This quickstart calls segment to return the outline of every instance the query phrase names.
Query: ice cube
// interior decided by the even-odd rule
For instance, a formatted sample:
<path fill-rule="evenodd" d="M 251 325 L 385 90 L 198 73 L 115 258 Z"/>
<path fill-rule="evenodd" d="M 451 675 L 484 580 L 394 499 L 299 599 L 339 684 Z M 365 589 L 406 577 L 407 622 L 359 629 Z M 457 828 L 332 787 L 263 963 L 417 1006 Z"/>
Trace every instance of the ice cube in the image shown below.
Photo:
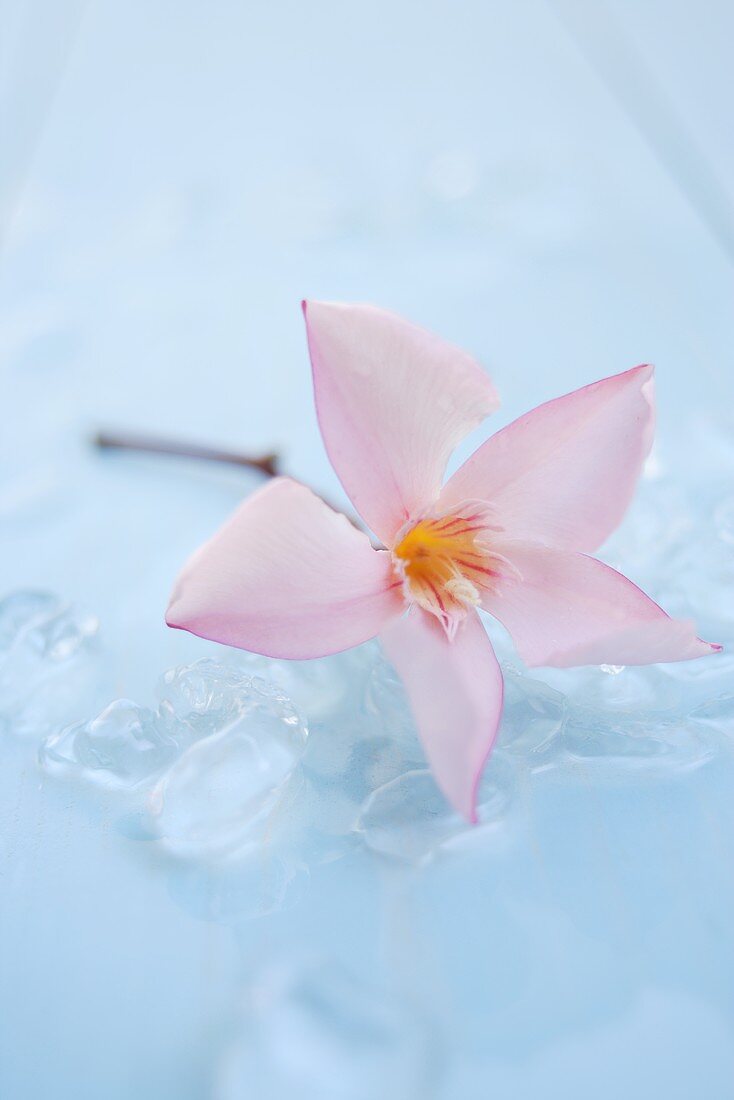
<path fill-rule="evenodd" d="M 175 722 L 185 722 L 201 736 L 220 729 L 238 715 L 242 708 L 247 707 L 252 685 L 252 676 L 245 673 L 235 666 L 208 658 L 202 658 L 190 664 L 182 665 L 167 670 L 160 679 L 157 690 L 160 713 Z"/>
<path fill-rule="evenodd" d="M 716 740 L 707 734 L 705 728 L 691 721 L 656 712 L 619 714 L 613 715 L 607 711 L 578 707 L 569 720 L 563 733 L 563 748 L 571 758 L 582 760 L 598 769 L 612 770 L 618 773 L 642 770 L 652 772 L 662 769 L 666 772 L 696 768 L 710 761 L 719 749 Z"/>
<path fill-rule="evenodd" d="M 377 651 L 376 645 L 368 643 L 348 651 L 319 659 L 300 661 L 273 659 L 251 654 L 240 654 L 239 658 L 245 671 L 258 675 L 280 687 L 293 701 L 310 726 L 319 722 L 330 722 L 354 710 L 355 697 L 361 697 L 364 682 L 375 660 Z"/>
<path fill-rule="evenodd" d="M 42 766 L 51 773 L 82 779 L 111 788 L 130 789 L 158 774 L 175 759 L 181 749 L 168 726 L 152 711 L 129 700 L 121 699 L 110 704 L 96 718 L 66 728 L 46 739 L 39 753 Z"/>
<path fill-rule="evenodd" d="M 191 745 L 163 777 L 153 793 L 150 802 L 154 825 L 159 838 L 170 852 L 181 857 L 207 857 L 245 850 L 261 841 L 269 819 L 283 793 L 284 786 L 303 754 L 307 740 L 307 729 L 287 697 L 278 689 L 256 678 L 250 679 L 247 693 L 239 684 L 236 695 L 237 704 L 228 724 Z M 226 690 L 214 710 L 219 717 L 229 706 Z"/>
<path fill-rule="evenodd" d="M 98 701 L 99 670 L 91 644 L 98 629 L 97 621 L 92 615 L 64 602 L 52 593 L 40 591 L 17 591 L 0 601 L 0 728 L 24 736 L 42 737 L 82 716 L 92 696 L 93 704 Z"/>
<path fill-rule="evenodd" d="M 380 657 L 374 664 L 367 679 L 364 697 L 364 710 L 367 716 L 372 719 L 374 727 L 388 736 L 408 754 L 415 756 L 419 751 L 416 730 L 405 688 L 394 668 L 384 657 Z"/>
<path fill-rule="evenodd" d="M 694 723 L 699 723 L 714 730 L 719 731 L 722 735 L 731 739 L 734 732 L 734 695 L 730 692 L 724 692 L 699 705 L 692 710 L 689 716 Z"/>
<path fill-rule="evenodd" d="M 0 601 L 0 654 L 7 652 L 19 639 L 25 631 L 32 627 L 35 623 L 42 622 L 58 612 L 61 601 L 54 594 L 43 591 L 21 590 L 10 594 Z"/>
<path fill-rule="evenodd" d="M 505 689 L 503 713 L 498 739 L 498 743 L 504 751 L 522 759 L 529 767 L 544 764 L 549 754 L 556 746 L 567 717 L 567 701 L 563 694 L 538 680 L 521 674 L 515 670 L 505 667 L 503 671 Z"/>
<path fill-rule="evenodd" d="M 428 769 L 418 769 L 407 772 L 377 789 L 365 800 L 354 827 L 370 849 L 390 858 L 406 862 L 421 863 L 461 833 L 495 823 L 503 817 L 512 799 L 516 782 L 514 768 L 499 752 L 489 759 L 480 787 L 477 803 L 479 826 L 469 825 L 448 803 Z"/>

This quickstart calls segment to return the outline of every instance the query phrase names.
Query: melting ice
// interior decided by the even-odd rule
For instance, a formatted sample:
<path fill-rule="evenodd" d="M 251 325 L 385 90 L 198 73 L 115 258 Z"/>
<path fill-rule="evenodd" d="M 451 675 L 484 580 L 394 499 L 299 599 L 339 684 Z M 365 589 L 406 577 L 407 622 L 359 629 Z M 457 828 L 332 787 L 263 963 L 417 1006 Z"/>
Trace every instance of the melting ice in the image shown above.
<path fill-rule="evenodd" d="M 154 707 L 117 699 L 89 718 L 78 713 L 86 690 L 75 674 L 88 661 L 97 623 L 46 592 L 18 592 L 0 602 L 0 682 L 4 686 L 0 717 L 6 728 L 49 732 L 39 754 L 46 770 L 144 796 L 150 832 L 171 855 L 199 860 L 231 860 L 264 845 L 290 868 L 340 859 L 359 847 L 386 858 L 421 863 L 440 850 L 449 852 L 468 827 L 449 810 L 428 773 L 402 685 L 375 643 L 322 661 L 288 662 L 223 651 L 221 659 L 204 658 L 168 671 L 160 678 Z M 706 766 L 728 742 L 733 706 L 734 652 L 687 665 L 635 669 L 614 667 L 527 673 L 497 636 L 506 685 L 505 711 L 496 747 L 481 789 L 479 842 L 491 847 L 499 825 L 512 829 L 524 812 L 520 791 L 537 776 L 582 765 L 604 782 L 622 774 L 656 775 Z M 731 494 L 707 502 L 708 525 L 692 521 L 679 488 L 659 481 L 645 483 L 630 522 L 609 545 L 606 553 L 678 612 L 684 602 L 702 611 L 702 630 L 727 644 L 734 633 L 726 597 L 734 594 Z"/>

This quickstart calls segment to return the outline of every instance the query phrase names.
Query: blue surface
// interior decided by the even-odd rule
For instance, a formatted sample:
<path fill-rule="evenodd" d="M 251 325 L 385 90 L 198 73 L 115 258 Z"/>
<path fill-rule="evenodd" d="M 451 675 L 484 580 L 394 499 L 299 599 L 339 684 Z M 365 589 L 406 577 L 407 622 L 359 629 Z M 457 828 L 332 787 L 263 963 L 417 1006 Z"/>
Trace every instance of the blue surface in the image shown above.
<path fill-rule="evenodd" d="M 255 476 L 183 462 L 93 454 L 84 441 L 100 425 L 131 427 L 256 450 L 281 449 L 291 472 L 343 501 L 317 435 L 298 300 L 304 296 L 380 302 L 472 349 L 490 370 L 505 403 L 487 432 L 543 399 L 645 360 L 658 364 L 659 446 L 638 509 L 608 555 L 679 613 L 693 614 L 714 640 L 734 642 L 731 505 L 734 468 L 732 262 L 731 7 L 616 1 L 599 5 L 523 0 L 515 4 L 246 5 L 24 3 L 3 14 L 0 85 L 4 151 L 0 168 L 0 367 L 5 403 L 0 451 L 1 588 L 49 588 L 100 618 L 99 641 L 85 657 L 86 687 L 63 705 L 48 694 L 53 720 L 84 720 L 117 696 L 150 706 L 162 670 L 218 650 L 161 625 L 167 591 L 182 561 L 257 483 Z M 344 856 L 287 878 L 282 902 L 266 903 L 277 859 L 253 882 L 174 860 L 148 838 L 145 815 L 114 792 L 48 777 L 37 765 L 38 737 L 4 734 L 0 790 L 1 1095 L 12 1100 L 196 1100 L 260 1094 L 268 1043 L 281 1033 L 302 1077 L 347 1051 L 346 1067 L 367 1064 L 358 1036 L 372 1035 L 396 1081 L 403 1072 L 421 1097 L 651 1097 L 725 1099 L 734 1095 L 732 877 L 731 664 L 706 675 L 571 674 L 553 684 L 573 706 L 592 706 L 608 735 L 614 708 L 643 718 L 669 702 L 678 716 L 706 702 L 718 715 L 698 714 L 693 755 L 649 767 L 630 764 L 628 725 L 620 761 L 567 740 L 555 766 L 533 770 L 521 754 L 506 774 L 512 805 L 499 828 L 456 840 L 420 867 L 379 854 L 357 833 Z M 326 1042 L 317 1021 L 350 1016 L 357 1022 Z M 314 968 L 324 976 L 326 993 L 308 1006 Z M 419 1079 L 430 1049 L 432 1091 Z M 337 813 L 342 780 L 323 804 Z"/>

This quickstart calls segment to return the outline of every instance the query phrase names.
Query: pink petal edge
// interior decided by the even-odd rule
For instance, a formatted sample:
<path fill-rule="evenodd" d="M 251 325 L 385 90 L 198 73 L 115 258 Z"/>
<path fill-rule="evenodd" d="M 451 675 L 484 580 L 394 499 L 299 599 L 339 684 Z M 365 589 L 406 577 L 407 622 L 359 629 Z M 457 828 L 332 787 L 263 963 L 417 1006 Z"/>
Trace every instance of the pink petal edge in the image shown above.
<path fill-rule="evenodd" d="M 478 616 L 473 611 L 462 623 L 452 641 L 448 640 L 441 626 L 433 616 L 415 607 L 408 614 L 394 621 L 380 634 L 384 649 L 406 688 L 417 728 L 436 782 L 452 806 L 473 825 L 478 821 L 476 806 L 479 786 L 484 768 L 495 742 L 503 708 L 503 682 L 500 668 L 489 638 Z"/>
<path fill-rule="evenodd" d="M 499 404 L 495 389 L 480 365 L 467 353 L 390 312 L 371 306 L 304 301 L 302 305 L 312 366 L 317 417 L 328 456 L 356 510 L 388 547 L 404 522 L 435 502 L 440 490 L 446 464 L 455 446 Z"/>
<path fill-rule="evenodd" d="M 485 442 L 448 481 L 441 495 L 441 505 L 451 506 L 466 498 L 491 501 L 509 538 L 541 542 L 572 550 L 595 551 L 619 524 L 631 500 L 639 474 L 650 449 L 654 433 L 653 366 L 644 365 L 601 380 L 543 404 L 506 426 Z"/>
<path fill-rule="evenodd" d="M 495 591 L 483 598 L 483 607 L 507 628 L 522 659 L 530 666 L 570 667 L 602 664 L 637 665 L 683 661 L 719 651 L 722 647 L 698 639 L 692 622 L 672 618 L 639 587 L 611 567 L 587 555 L 524 542 L 506 542 L 501 549 L 520 574 L 521 579 L 502 578 Z"/>
<path fill-rule="evenodd" d="M 246 500 L 223 526 L 187 563 L 175 584 L 166 617 L 167 624 L 211 640 L 276 658 L 303 659 L 325 656 L 357 645 L 377 635 L 383 627 L 404 610 L 404 600 L 387 551 L 374 550 L 365 534 L 355 529 L 345 516 L 336 512 L 306 487 L 288 478 L 276 478 Z"/>

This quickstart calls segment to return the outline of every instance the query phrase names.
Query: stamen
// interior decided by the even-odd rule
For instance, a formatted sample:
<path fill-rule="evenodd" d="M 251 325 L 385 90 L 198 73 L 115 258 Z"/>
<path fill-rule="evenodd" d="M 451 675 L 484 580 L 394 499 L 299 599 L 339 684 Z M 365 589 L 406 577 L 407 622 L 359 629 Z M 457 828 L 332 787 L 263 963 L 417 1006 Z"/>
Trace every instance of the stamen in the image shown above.
<path fill-rule="evenodd" d="M 490 506 L 482 502 L 466 502 L 442 515 L 425 515 L 409 523 L 399 532 L 393 552 L 393 560 L 407 599 L 420 605 L 440 620 L 449 638 L 453 637 L 459 624 L 471 608 L 481 604 L 481 593 L 491 591 L 498 582 L 515 578 L 520 574 L 504 556 L 493 549 L 491 535 L 502 531 Z"/>

